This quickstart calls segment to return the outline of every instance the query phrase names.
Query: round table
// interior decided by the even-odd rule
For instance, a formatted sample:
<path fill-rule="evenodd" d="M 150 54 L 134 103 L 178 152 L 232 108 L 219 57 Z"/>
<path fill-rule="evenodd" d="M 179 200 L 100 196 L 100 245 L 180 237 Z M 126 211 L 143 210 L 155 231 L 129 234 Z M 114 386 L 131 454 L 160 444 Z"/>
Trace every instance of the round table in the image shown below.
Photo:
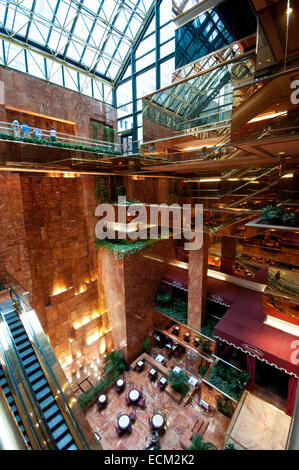
<path fill-rule="evenodd" d="M 161 429 L 163 427 L 164 423 L 164 418 L 160 413 L 156 413 L 152 418 L 152 424 L 155 429 Z"/>
<path fill-rule="evenodd" d="M 117 382 L 117 386 L 120 387 L 122 387 L 124 384 L 124 380 L 123 379 L 119 379 Z"/>
<path fill-rule="evenodd" d="M 106 402 L 107 398 L 107 396 L 105 395 L 101 395 L 98 400 L 100 404 L 104 404 Z"/>
<path fill-rule="evenodd" d="M 119 428 L 124 430 L 128 428 L 130 424 L 130 417 L 128 415 L 124 414 L 125 415 L 121 415 L 118 420 L 118 424 Z"/>
<path fill-rule="evenodd" d="M 134 389 L 129 392 L 129 397 L 130 401 L 134 402 L 138 401 L 138 400 L 140 397 L 140 392 L 136 389 Z"/>

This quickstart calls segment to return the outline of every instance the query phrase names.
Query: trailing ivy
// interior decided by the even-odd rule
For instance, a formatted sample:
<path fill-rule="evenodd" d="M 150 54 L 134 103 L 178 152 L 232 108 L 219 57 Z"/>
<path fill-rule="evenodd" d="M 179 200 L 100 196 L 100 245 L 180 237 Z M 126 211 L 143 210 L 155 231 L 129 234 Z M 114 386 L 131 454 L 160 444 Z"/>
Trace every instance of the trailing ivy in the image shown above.
<path fill-rule="evenodd" d="M 207 322 L 205 326 L 201 328 L 201 333 L 205 336 L 210 337 L 208 338 L 214 339 L 214 330 L 215 326 L 218 322 L 219 321 L 211 317 L 208 317 L 208 318 Z"/>
<path fill-rule="evenodd" d="M 54 142 L 43 139 L 38 139 L 22 137 L 16 137 L 12 135 L 8 134 L 0 133 L 0 139 L 3 140 L 22 142 L 33 144 L 36 144 L 44 146 L 55 147 L 67 149 L 77 150 L 95 153 L 99 154 L 116 155 L 122 155 L 120 152 L 106 148 L 94 147 L 79 145 L 75 144 L 63 143 L 58 141 Z"/>
<path fill-rule="evenodd" d="M 161 239 L 161 236 L 157 239 L 138 240 L 130 242 L 126 240 L 107 240 L 109 239 L 101 240 L 96 240 L 95 243 L 96 247 L 103 248 L 108 250 L 109 254 L 113 255 L 117 259 L 121 259 L 125 257 L 125 256 L 129 256 L 138 252 L 146 248 L 150 248 L 150 247 Z"/>

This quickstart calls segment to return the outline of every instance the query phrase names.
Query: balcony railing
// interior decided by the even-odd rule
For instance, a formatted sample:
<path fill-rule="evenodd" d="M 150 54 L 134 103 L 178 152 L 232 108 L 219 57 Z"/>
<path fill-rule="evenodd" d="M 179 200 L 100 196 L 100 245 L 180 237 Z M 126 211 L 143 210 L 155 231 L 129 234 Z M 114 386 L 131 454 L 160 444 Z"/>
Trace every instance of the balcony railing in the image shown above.
<path fill-rule="evenodd" d="M 118 155 L 122 154 L 122 145 L 115 142 L 99 141 L 86 137 L 56 132 L 56 139 L 51 140 L 51 131 L 43 129 L 39 129 L 40 133 L 38 138 L 36 135 L 36 128 L 30 127 L 28 126 L 30 132 L 23 132 L 22 125 L 15 126 L 11 123 L 0 121 L 0 139 L 5 140 L 12 140 L 43 145 L 47 145 L 57 147 L 72 148 L 83 151 L 96 152 L 94 153 L 105 154 Z"/>

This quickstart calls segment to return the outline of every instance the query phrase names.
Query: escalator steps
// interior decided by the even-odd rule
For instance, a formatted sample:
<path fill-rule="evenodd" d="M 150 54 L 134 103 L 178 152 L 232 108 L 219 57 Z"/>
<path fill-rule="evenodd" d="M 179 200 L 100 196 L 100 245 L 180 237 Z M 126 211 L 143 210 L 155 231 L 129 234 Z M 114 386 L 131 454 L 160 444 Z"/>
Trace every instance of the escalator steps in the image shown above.
<path fill-rule="evenodd" d="M 19 413 L 16 405 L 13 398 L 12 394 L 5 376 L 4 371 L 1 365 L 0 366 L 0 385 L 7 400 L 11 410 L 15 418 L 20 430 L 21 431 L 26 442 L 28 446 L 28 448 L 32 450 L 27 433 L 23 424 Z"/>
<path fill-rule="evenodd" d="M 16 311 L 5 314 L 5 318 L 15 342 L 15 344 L 38 403 L 49 426 L 54 439 L 59 450 L 75 450 L 77 447 L 61 413 L 40 365 L 36 355 L 32 347 L 25 329 Z"/>

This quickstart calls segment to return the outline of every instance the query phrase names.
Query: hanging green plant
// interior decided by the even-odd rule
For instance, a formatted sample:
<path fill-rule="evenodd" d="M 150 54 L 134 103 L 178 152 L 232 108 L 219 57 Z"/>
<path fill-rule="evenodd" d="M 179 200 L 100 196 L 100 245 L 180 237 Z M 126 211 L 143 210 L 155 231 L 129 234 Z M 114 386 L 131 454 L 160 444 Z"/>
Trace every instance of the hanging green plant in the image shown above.
<path fill-rule="evenodd" d="M 101 185 L 97 185 L 95 189 L 95 195 L 97 200 L 102 202 L 107 201 L 109 194 L 109 192 L 107 186 L 100 184 Z"/>

